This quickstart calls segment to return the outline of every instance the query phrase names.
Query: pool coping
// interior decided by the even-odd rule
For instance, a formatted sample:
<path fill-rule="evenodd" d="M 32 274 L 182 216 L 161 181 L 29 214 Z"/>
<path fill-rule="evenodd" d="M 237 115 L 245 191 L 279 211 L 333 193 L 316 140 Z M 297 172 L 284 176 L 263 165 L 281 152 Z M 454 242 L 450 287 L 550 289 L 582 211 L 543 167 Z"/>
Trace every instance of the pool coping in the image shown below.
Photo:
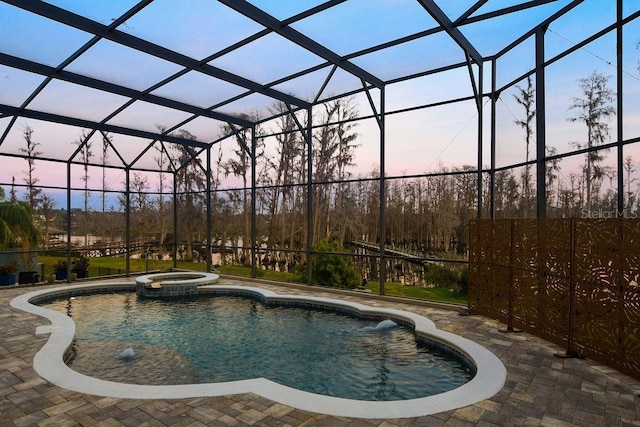
<path fill-rule="evenodd" d="M 187 272 L 163 272 L 147 274 L 140 276 L 135 279 L 136 285 L 136 294 L 149 298 L 168 298 L 198 295 L 198 287 L 214 283 L 219 280 L 219 275 L 214 273 L 186 271 Z M 157 284 L 157 286 L 152 285 Z"/>
<path fill-rule="evenodd" d="M 14 308 L 46 318 L 52 324 L 37 327 L 35 334 L 50 334 L 49 338 L 34 358 L 33 365 L 35 371 L 44 379 L 60 387 L 78 392 L 107 397 L 137 399 L 168 399 L 221 396 L 242 393 L 254 393 L 279 403 L 304 410 L 338 416 L 373 419 L 417 417 L 464 407 L 492 397 L 505 385 L 507 371 L 501 361 L 487 349 L 468 339 L 437 329 L 434 323 L 425 317 L 406 311 L 374 307 L 353 302 L 313 296 L 283 295 L 257 287 L 225 285 L 206 285 L 199 288 L 204 293 L 238 292 L 249 293 L 268 301 L 293 304 L 297 302 L 337 308 L 399 321 L 413 326 L 418 336 L 445 343 L 472 361 L 477 366 L 477 373 L 471 381 L 453 390 L 435 395 L 416 399 L 393 401 L 365 401 L 333 397 L 311 393 L 285 386 L 264 378 L 216 383 L 175 385 L 168 386 L 127 384 L 97 379 L 78 373 L 64 363 L 64 355 L 72 344 L 75 333 L 75 323 L 71 318 L 61 313 L 31 304 L 30 300 L 52 294 L 80 294 L 98 290 L 135 290 L 135 283 L 110 283 L 64 286 L 25 293 L 13 299 L 10 304 Z"/>
<path fill-rule="evenodd" d="M 211 284 L 219 279 L 219 275 L 214 273 L 200 272 L 194 272 L 189 271 L 185 272 L 164 272 L 145 274 L 135 278 L 136 284 L 148 285 L 156 281 L 160 282 L 164 285 L 170 286 L 185 285 L 197 285 L 201 286 L 207 284 Z M 192 276 L 185 279 L 184 276 Z M 181 279 L 175 279 L 179 277 Z"/>

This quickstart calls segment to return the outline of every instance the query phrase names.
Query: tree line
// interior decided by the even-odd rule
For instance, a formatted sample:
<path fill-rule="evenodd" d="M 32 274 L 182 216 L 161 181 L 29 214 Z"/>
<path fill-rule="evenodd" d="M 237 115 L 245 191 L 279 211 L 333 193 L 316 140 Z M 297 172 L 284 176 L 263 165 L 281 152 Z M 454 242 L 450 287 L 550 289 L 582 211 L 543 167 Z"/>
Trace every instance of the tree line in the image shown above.
<path fill-rule="evenodd" d="M 273 106 L 278 132 L 269 135 L 259 124 L 253 129 L 234 129 L 231 124 L 222 126 L 221 132 L 231 137 L 211 148 L 213 166 L 209 177 L 200 151 L 185 145 L 157 145 L 154 157 L 159 173 L 153 185 L 146 175 L 133 171 L 129 183 L 129 198 L 123 192 L 118 199 L 118 207 L 106 208 L 104 193 L 110 189 L 102 176 L 102 209 L 91 212 L 88 169 L 84 167 L 83 188 L 84 209 L 76 219 L 76 228 L 80 233 L 101 235 L 105 240 L 121 239 L 124 231 L 124 209 L 129 208 L 132 240 L 153 240 L 162 245 L 176 237 L 185 259 L 203 258 L 202 248 L 206 238 L 206 190 L 208 181 L 211 189 L 212 239 L 215 245 L 238 248 L 224 251 L 227 262 L 246 263 L 250 262 L 252 158 L 256 165 L 256 205 L 257 235 L 262 264 L 294 266 L 304 261 L 304 250 L 310 237 L 313 245 L 333 241 L 343 245 L 351 241 L 378 242 L 380 238 L 380 170 L 354 175 L 358 149 L 358 110 L 353 98 L 340 98 L 315 107 L 311 135 L 307 136 L 307 117 L 295 116 L 282 103 Z M 385 180 L 385 245 L 419 257 L 453 258 L 466 256 L 469 220 L 477 215 L 478 176 L 475 165 L 441 166 L 436 171 L 417 177 L 390 177 Z M 605 165 L 608 150 L 595 150 L 608 140 L 610 122 L 615 113 L 613 106 L 614 95 L 607 76 L 594 72 L 577 82 L 582 95 L 572 99 L 568 109 L 573 114 L 569 120 L 584 125 L 584 140 L 571 142 L 577 150 L 584 150 L 582 164 L 577 170 L 563 171 L 559 160 L 548 160 L 546 174 L 548 216 L 579 216 L 587 212 L 616 210 L 616 185 L 607 185 L 617 172 Z M 494 217 L 532 217 L 536 216 L 535 183 L 530 152 L 535 140 L 535 92 L 529 77 L 515 89 L 514 101 L 520 106 L 519 117 L 513 121 L 521 130 L 526 159 L 524 166 L 495 172 L 491 192 L 489 174 L 485 173 L 482 180 L 483 216 L 490 216 L 488 199 L 494 194 Z M 39 188 L 34 163 L 39 153 L 32 129 L 26 126 L 23 133 L 25 144 L 23 151 L 28 167 L 25 173 L 25 200 L 37 214 L 43 235 L 47 234 L 53 211 L 52 200 Z M 630 156 L 624 162 L 626 214 L 635 216 L 640 212 L 638 187 L 635 176 L 637 165 Z M 90 135 L 84 131 L 77 141 L 77 154 L 85 165 L 94 154 Z M 105 163 L 112 136 L 103 133 L 100 162 Z M 173 184 L 177 195 L 177 229 L 173 230 Z M 196 140 L 195 136 L 183 129 L 173 132 L 182 138 Z M 237 183 L 236 188 L 222 188 L 229 181 Z M 258 123 L 258 114 L 244 117 Z M 553 148 L 546 155 L 555 156 Z M 312 191 L 310 205 L 307 196 Z"/>

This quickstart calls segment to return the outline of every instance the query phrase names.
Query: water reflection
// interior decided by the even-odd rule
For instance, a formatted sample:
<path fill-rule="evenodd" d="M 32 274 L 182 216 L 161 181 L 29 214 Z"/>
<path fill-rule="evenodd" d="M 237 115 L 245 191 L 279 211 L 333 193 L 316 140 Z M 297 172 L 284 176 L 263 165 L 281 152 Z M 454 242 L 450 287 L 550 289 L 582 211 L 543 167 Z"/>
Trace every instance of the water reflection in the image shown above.
<path fill-rule="evenodd" d="M 47 303 L 48 307 L 68 313 L 77 323 L 77 343 L 113 343 L 118 352 L 129 346 L 146 350 L 144 363 L 136 363 L 136 369 L 162 371 L 150 355 L 164 349 L 184 360 L 180 364 L 192 367 L 195 375 L 180 375 L 179 378 L 193 378 L 197 382 L 218 382 L 264 377 L 285 385 L 312 392 L 362 400 L 392 400 L 422 397 L 459 387 L 474 376 L 466 365 L 441 352 L 417 344 L 412 330 L 388 322 L 357 319 L 340 314 L 304 308 L 280 307 L 265 307 L 260 301 L 236 297 L 204 297 L 166 301 L 154 299 L 140 299 L 133 293 L 120 293 L 103 295 L 83 296 Z M 97 366 L 104 362 L 98 358 L 107 356 L 98 352 L 93 363 Z M 77 345 L 79 352 L 98 345 Z M 109 371 L 110 379 L 117 374 L 117 366 Z M 168 382 L 176 378 L 165 375 Z M 121 381 L 129 381 L 125 374 Z"/>

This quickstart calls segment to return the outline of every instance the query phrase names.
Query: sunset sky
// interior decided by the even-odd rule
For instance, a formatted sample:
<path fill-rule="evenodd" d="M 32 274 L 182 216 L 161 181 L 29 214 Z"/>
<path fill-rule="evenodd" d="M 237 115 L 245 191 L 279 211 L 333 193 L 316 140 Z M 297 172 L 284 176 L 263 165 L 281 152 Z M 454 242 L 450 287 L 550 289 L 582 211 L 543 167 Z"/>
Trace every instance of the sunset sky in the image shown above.
<path fill-rule="evenodd" d="M 350 0 L 291 24 L 292 28 L 385 82 L 433 68 L 464 61 L 464 52 L 443 32 L 371 53 L 350 57 L 358 51 L 438 26 L 432 17 L 415 0 Z M 418 174 L 452 166 L 477 165 L 478 112 L 472 100 L 459 103 L 389 115 L 386 119 L 386 175 Z M 155 0 L 116 29 L 199 61 L 265 29 L 262 25 L 217 2 L 206 0 Z M 582 96 L 578 81 L 595 71 L 610 76 L 609 87 L 616 91 L 616 35 L 614 30 L 546 68 L 547 108 L 547 145 L 564 154 L 586 139 L 584 125 L 567 120 L 576 113 L 569 109 L 573 98 Z M 325 63 L 323 59 L 275 33 L 269 33 L 243 46 L 210 60 L 208 64 L 304 100 L 314 99 L 332 67 L 325 67 L 297 79 L 270 86 L 285 76 Z M 0 1 L 0 53 L 56 68 L 93 37 L 90 33 L 36 15 Z M 182 70 L 182 66 L 103 38 L 66 66 L 65 71 L 102 80 L 142 92 Z M 127 102 L 129 98 L 54 79 L 25 108 L 100 122 Z M 390 112 L 474 94 L 466 66 L 452 71 L 386 85 L 386 112 Z M 460 26 L 460 31 L 484 57 L 490 57 L 544 19 L 572 2 L 560 0 L 486 21 Z M 550 25 L 545 35 L 545 59 L 550 59 L 615 22 L 615 2 L 608 0 L 587 0 Z M 0 114 L 0 136 L 6 132 L 0 153 L 19 153 L 24 146 L 23 129 L 30 126 L 42 158 L 68 159 L 84 129 L 21 117 L 8 129 L 12 117 Z M 226 99 L 245 93 L 246 89 L 194 70 L 152 90 L 150 94 L 209 109 Z M 623 100 L 623 139 L 640 137 L 640 27 L 637 20 L 624 27 Z M 496 107 L 498 167 L 526 160 L 522 131 L 514 122 L 525 114 L 514 98 L 514 87 L 502 92 Z M 139 100 L 105 123 L 156 133 L 158 126 L 171 127 L 190 117 L 189 113 Z M 19 108 L 43 81 L 44 76 L 12 67 L 0 61 L 0 105 Z M 129 0 L 108 1 L 54 0 L 47 2 L 107 26 L 137 3 Z M 355 128 L 359 135 L 354 175 L 367 175 L 379 164 L 379 130 L 374 120 L 364 120 Z M 535 66 L 532 37 L 497 61 L 497 83 L 500 88 Z M 255 93 L 214 109 L 233 116 L 249 112 L 264 116 L 274 100 Z M 319 1 L 275 2 L 259 0 L 249 2 L 282 21 L 323 2 Z M 223 121 L 200 117 L 182 126 L 203 142 L 217 141 Z M 66 186 L 66 164 L 36 161 L 36 173 L 40 184 Z M 7 190 L 12 179 L 24 183 L 27 160 L 1 156 L 0 184 Z M 126 162 L 132 161 L 152 140 L 113 134 L 113 144 Z M 337 71 L 319 98 L 361 88 L 361 80 L 343 70 Z M 467 0 L 436 2 L 452 21 L 476 2 Z M 485 166 L 489 164 L 490 102 L 485 97 L 483 131 Z M 507 0 L 491 0 L 471 17 L 521 3 Z M 113 169 L 107 172 L 110 189 L 121 187 L 125 172 Z M 372 114 L 366 96 L 360 94 L 354 98 L 361 116 Z M 640 143 L 624 148 L 640 169 Z M 640 2 L 625 0 L 623 17 L 639 12 Z M 484 93 L 491 89 L 491 63 L 484 62 Z M 101 187 L 102 171 L 92 167 L 90 187 Z M 561 162 L 565 174 L 581 163 L 581 156 Z M 81 187 L 81 166 L 72 167 L 72 186 Z M 135 165 L 154 168 L 152 149 Z M 99 163 L 99 138 L 94 136 L 94 162 Z M 618 140 L 615 121 L 611 122 L 610 141 Z M 122 164 L 113 152 L 108 161 L 115 165 Z M 615 153 L 609 152 L 607 162 L 615 164 Z M 224 141 L 221 147 L 228 152 L 231 142 Z M 378 104 L 379 91 L 370 92 Z"/>

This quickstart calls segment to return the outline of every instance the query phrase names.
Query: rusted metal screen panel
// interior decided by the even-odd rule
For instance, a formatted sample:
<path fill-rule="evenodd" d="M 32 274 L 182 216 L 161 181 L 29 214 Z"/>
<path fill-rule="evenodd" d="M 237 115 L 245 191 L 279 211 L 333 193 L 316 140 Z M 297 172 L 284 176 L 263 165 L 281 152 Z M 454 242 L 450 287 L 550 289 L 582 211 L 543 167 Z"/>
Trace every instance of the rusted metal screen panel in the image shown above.
<path fill-rule="evenodd" d="M 513 245 L 516 256 L 514 260 L 514 281 L 512 285 L 513 311 L 513 326 L 533 333 L 560 344 L 566 339 L 566 328 L 561 327 L 567 322 L 569 308 L 568 289 L 570 271 L 559 261 L 558 253 L 562 259 L 568 254 L 570 246 L 570 237 L 569 228 L 564 226 L 564 222 L 529 219 L 513 220 L 514 226 Z"/>
<path fill-rule="evenodd" d="M 537 219 L 538 260 L 537 291 L 537 314 L 536 330 L 522 326 L 525 329 L 558 344 L 563 344 L 568 340 L 570 305 L 570 297 L 572 242 L 571 219 Z"/>
<path fill-rule="evenodd" d="M 468 303 L 469 307 L 479 314 L 484 314 L 494 318 L 493 313 L 489 311 L 489 290 L 492 285 L 490 281 L 489 267 L 491 264 L 489 242 L 492 231 L 492 225 L 491 221 L 472 220 L 470 222 L 469 249 L 469 274 Z"/>
<path fill-rule="evenodd" d="M 470 283 L 474 282 L 480 284 L 473 289 L 469 288 L 469 298 L 473 303 L 472 307 L 475 312 L 506 322 L 508 309 L 508 296 L 511 277 L 510 232 L 510 224 L 506 222 L 490 222 L 479 220 L 476 228 L 471 235 L 473 249 L 470 257 L 475 260 L 470 262 Z"/>
<path fill-rule="evenodd" d="M 511 327 L 523 329 L 566 347 L 568 353 L 591 358 L 640 378 L 640 245 L 640 219 L 518 219 L 514 220 L 475 220 L 471 222 L 469 304 L 472 312 L 486 315 L 506 323 Z"/>
<path fill-rule="evenodd" d="M 540 308 L 538 304 L 538 238 L 538 224 L 535 219 L 520 219 L 512 221 L 511 234 L 513 261 L 513 267 L 511 288 L 512 310 L 512 322 L 514 327 L 535 330 L 540 329 L 537 314 Z"/>
<path fill-rule="evenodd" d="M 575 222 L 576 244 L 574 262 L 574 279 L 575 283 L 574 308 L 572 321 L 573 339 L 572 350 L 581 355 L 600 361 L 623 371 L 640 375 L 640 319 L 637 282 L 640 274 L 640 221 L 629 219 L 580 219 Z"/>
<path fill-rule="evenodd" d="M 624 220 L 622 230 L 622 266 L 619 284 L 621 291 L 622 307 L 620 316 L 621 330 L 619 345 L 620 350 L 618 364 L 620 370 L 630 373 L 636 377 L 640 377 L 640 218 Z"/>

